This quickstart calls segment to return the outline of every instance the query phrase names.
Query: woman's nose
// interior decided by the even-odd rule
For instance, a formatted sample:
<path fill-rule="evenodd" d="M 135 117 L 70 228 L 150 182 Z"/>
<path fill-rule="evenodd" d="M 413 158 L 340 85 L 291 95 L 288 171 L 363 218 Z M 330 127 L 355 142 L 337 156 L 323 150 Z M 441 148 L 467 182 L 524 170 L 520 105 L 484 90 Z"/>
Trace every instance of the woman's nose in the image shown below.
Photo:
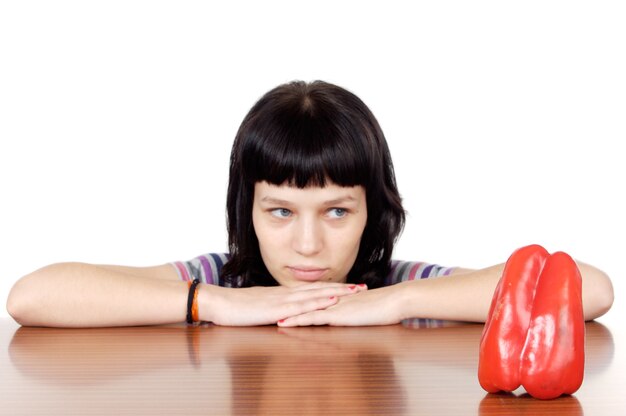
<path fill-rule="evenodd" d="M 293 249 L 300 254 L 304 256 L 310 256 L 319 253 L 323 247 L 323 232 L 320 225 L 315 220 L 303 218 L 298 221 L 296 226 L 293 231 L 294 232 L 292 240 Z"/>

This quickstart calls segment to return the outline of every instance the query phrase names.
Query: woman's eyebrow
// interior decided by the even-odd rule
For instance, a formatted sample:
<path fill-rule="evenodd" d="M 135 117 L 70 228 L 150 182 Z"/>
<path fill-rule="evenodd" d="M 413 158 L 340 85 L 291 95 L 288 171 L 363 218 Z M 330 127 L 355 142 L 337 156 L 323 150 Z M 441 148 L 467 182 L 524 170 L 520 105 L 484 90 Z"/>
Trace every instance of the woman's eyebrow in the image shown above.
<path fill-rule="evenodd" d="M 261 202 L 269 204 L 285 206 L 292 205 L 292 203 L 286 200 L 276 198 L 268 196 L 264 196 L 266 197 L 261 198 Z"/>
<path fill-rule="evenodd" d="M 324 202 L 324 205 L 342 205 L 340 204 L 355 202 L 356 198 L 351 195 L 347 195 L 335 199 L 329 200 Z"/>
<path fill-rule="evenodd" d="M 354 202 L 356 201 L 356 198 L 351 195 L 347 195 L 330 200 L 324 201 L 322 204 L 326 206 L 337 205 Z M 289 201 L 269 196 L 264 196 L 266 197 L 261 198 L 261 202 L 269 204 L 272 204 L 284 206 L 289 206 L 294 204 Z"/>

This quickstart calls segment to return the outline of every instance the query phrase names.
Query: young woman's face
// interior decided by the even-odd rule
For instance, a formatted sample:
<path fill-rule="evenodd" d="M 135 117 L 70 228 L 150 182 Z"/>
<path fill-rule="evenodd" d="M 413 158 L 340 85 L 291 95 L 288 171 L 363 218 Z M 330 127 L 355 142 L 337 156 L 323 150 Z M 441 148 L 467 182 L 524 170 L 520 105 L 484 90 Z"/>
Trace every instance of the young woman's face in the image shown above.
<path fill-rule="evenodd" d="M 255 186 L 253 209 L 253 224 L 259 243 L 261 256 L 269 272 L 279 284 L 289 286 L 318 281 L 345 282 L 347 275 L 354 263 L 358 253 L 360 241 L 367 221 L 367 211 L 365 189 L 361 186 L 343 187 L 327 182 L 325 187 L 309 187 L 302 189 L 286 185 L 273 185 L 266 182 L 258 182 Z"/>

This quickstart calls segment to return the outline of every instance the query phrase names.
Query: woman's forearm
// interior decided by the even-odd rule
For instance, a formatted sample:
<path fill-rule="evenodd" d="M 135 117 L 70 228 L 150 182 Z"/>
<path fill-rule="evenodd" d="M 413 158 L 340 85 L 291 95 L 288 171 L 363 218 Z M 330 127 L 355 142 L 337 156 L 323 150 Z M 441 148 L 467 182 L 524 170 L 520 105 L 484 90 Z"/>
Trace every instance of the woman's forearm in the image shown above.
<path fill-rule="evenodd" d="M 438 278 L 417 280 L 401 283 L 404 287 L 402 301 L 402 318 L 424 318 L 479 322 L 485 322 L 488 313 L 494 291 L 504 268 L 504 263 L 487 268 Z M 582 297 L 585 320 L 592 320 L 606 313 L 611 307 L 613 300 L 613 289 L 609 277 L 603 272 L 582 262 L 577 262 L 582 276 L 583 288 Z"/>
<path fill-rule="evenodd" d="M 17 322 L 26 326 L 83 327 L 153 325 L 185 322 L 187 312 L 188 284 L 178 280 L 175 270 L 169 265 L 144 268 L 136 268 L 121 266 L 103 266 L 79 263 L 63 263 L 45 267 L 22 278 L 15 285 L 9 295 L 7 309 Z M 198 308 L 200 320 L 212 322 L 219 325 L 247 326 L 272 324 L 287 317 L 329 307 L 337 303 L 339 297 L 350 296 L 367 289 L 351 284 L 317 282 L 291 288 L 284 286 L 237 289 L 205 284 L 198 286 Z"/>
<path fill-rule="evenodd" d="M 424 318 L 459 321 L 484 322 L 487 315 L 490 302 L 499 278 L 503 269 L 503 264 L 475 271 L 470 271 L 460 274 L 434 278 L 409 281 L 401 283 L 402 289 L 402 319 L 411 318 Z"/>
<path fill-rule="evenodd" d="M 47 266 L 20 279 L 13 287 L 8 297 L 7 308 L 12 317 L 19 323 L 26 326 L 87 327 L 149 325 L 183 322 L 186 314 L 187 286 L 184 282 L 133 275 L 102 266 L 80 263 L 61 263 Z"/>

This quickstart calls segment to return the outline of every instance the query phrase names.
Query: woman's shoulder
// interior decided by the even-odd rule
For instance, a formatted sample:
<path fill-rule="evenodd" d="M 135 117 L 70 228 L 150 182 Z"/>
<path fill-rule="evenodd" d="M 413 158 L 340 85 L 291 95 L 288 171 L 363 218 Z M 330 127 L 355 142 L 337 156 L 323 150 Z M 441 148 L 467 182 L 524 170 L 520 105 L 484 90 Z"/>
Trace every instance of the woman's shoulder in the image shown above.
<path fill-rule="evenodd" d="M 385 284 L 390 285 L 410 280 L 412 280 L 439 277 L 449 275 L 456 268 L 443 266 L 438 264 L 419 261 L 392 260 L 390 271 L 386 278 Z"/>
<path fill-rule="evenodd" d="M 221 270 L 223 266 L 230 258 L 229 253 L 205 253 L 188 260 L 180 261 L 175 261 L 170 263 L 176 270 L 180 279 L 184 281 L 191 281 L 195 279 L 199 279 L 203 283 L 223 286 L 223 282 L 221 282 L 220 277 Z"/>

